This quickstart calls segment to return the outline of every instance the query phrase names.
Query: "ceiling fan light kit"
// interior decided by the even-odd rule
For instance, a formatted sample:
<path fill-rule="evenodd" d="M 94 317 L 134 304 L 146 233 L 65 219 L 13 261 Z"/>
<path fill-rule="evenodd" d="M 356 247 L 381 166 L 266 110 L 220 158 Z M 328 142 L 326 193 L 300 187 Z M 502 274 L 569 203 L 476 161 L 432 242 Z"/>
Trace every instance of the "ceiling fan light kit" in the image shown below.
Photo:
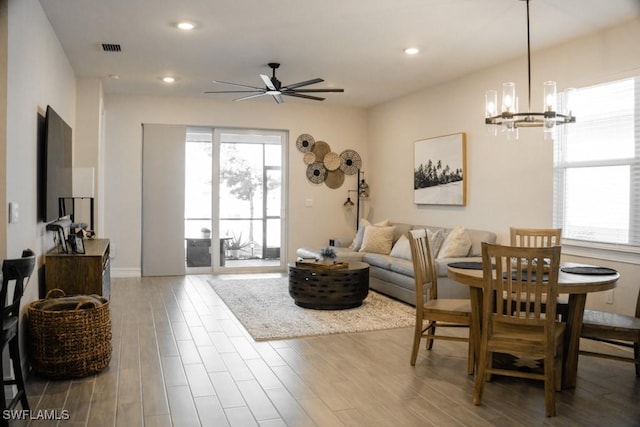
<path fill-rule="evenodd" d="M 272 96 L 275 101 L 279 104 L 284 102 L 283 95 L 319 101 L 323 101 L 325 98 L 313 95 L 308 95 L 305 93 L 317 93 L 344 92 L 344 89 L 336 88 L 327 88 L 305 89 L 304 87 L 325 81 L 320 78 L 313 79 L 283 86 L 280 80 L 276 79 L 276 70 L 280 67 L 279 63 L 272 62 L 267 65 L 272 69 L 272 77 L 260 73 L 260 77 L 265 85 L 263 88 L 254 86 L 214 80 L 213 83 L 216 83 L 245 88 L 241 90 L 209 91 L 204 93 L 247 93 L 247 95 L 234 99 L 234 101 L 240 101 L 268 95 Z"/>
<path fill-rule="evenodd" d="M 576 121 L 570 108 L 566 105 L 564 113 L 557 112 L 558 106 L 558 99 L 555 81 L 544 82 L 543 89 L 543 107 L 542 112 L 531 112 L 531 65 L 530 42 L 529 0 L 518 0 L 526 2 L 527 24 L 527 54 L 528 76 L 528 111 L 522 113 L 518 111 L 518 100 L 515 90 L 515 82 L 503 83 L 501 112 L 498 113 L 497 90 L 488 90 L 485 94 L 485 122 L 495 136 L 497 129 L 501 128 L 517 138 L 517 129 L 521 127 L 543 127 L 545 135 L 545 139 L 550 138 L 556 126 L 572 123 Z"/>

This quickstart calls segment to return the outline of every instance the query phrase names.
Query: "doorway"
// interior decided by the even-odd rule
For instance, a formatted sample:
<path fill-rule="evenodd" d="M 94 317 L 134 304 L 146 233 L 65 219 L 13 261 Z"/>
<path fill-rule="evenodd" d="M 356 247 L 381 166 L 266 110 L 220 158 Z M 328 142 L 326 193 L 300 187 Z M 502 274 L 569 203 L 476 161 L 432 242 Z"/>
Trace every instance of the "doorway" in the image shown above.
<path fill-rule="evenodd" d="M 185 154 L 185 256 L 187 273 L 210 272 L 244 272 L 281 271 L 285 266 L 280 253 L 286 253 L 285 242 L 285 174 L 287 133 L 283 131 L 232 129 L 189 128 L 187 132 Z"/>

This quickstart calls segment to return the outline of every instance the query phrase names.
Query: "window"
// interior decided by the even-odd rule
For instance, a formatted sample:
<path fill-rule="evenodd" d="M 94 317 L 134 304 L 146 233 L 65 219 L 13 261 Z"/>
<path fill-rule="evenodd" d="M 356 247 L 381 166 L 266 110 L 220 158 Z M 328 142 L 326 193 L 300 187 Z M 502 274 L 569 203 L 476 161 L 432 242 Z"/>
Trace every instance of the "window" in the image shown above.
<path fill-rule="evenodd" d="M 579 244 L 628 252 L 638 252 L 640 246 L 640 76 L 567 92 L 566 97 L 577 119 L 574 125 L 561 126 L 554 144 L 554 226 L 563 228 L 563 238 Z"/>

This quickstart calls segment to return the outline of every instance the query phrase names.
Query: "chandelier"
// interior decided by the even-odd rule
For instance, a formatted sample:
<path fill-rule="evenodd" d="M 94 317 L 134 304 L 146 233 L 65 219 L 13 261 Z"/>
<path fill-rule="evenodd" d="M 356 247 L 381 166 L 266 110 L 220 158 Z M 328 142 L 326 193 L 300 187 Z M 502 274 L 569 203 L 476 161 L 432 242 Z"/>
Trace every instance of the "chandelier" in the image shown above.
<path fill-rule="evenodd" d="M 558 100 L 555 81 L 544 82 L 543 101 L 543 112 L 531 112 L 531 66 L 529 10 L 529 0 L 520 0 L 526 1 L 527 21 L 527 54 L 528 76 L 528 112 L 518 112 L 518 100 L 513 82 L 503 83 L 502 101 L 501 112 L 497 111 L 497 90 L 488 90 L 485 94 L 485 123 L 491 126 L 494 134 L 499 126 L 505 131 L 515 131 L 521 127 L 543 127 L 546 135 L 554 130 L 556 125 L 561 125 L 569 123 L 575 123 L 575 119 L 569 108 L 564 115 L 557 112 Z"/>

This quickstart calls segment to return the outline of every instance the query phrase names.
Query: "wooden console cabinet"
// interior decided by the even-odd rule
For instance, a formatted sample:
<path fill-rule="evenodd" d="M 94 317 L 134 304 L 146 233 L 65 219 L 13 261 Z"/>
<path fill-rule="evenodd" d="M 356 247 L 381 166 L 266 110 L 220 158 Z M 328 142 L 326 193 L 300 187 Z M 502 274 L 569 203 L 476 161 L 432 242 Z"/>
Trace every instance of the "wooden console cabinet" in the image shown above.
<path fill-rule="evenodd" d="M 110 295 L 110 278 L 109 239 L 84 239 L 85 254 L 71 254 L 57 253 L 55 249 L 47 253 L 45 261 L 45 272 L 46 292 L 56 288 L 62 289 L 67 295 L 84 294 L 96 294 L 101 295 L 108 299 Z"/>

